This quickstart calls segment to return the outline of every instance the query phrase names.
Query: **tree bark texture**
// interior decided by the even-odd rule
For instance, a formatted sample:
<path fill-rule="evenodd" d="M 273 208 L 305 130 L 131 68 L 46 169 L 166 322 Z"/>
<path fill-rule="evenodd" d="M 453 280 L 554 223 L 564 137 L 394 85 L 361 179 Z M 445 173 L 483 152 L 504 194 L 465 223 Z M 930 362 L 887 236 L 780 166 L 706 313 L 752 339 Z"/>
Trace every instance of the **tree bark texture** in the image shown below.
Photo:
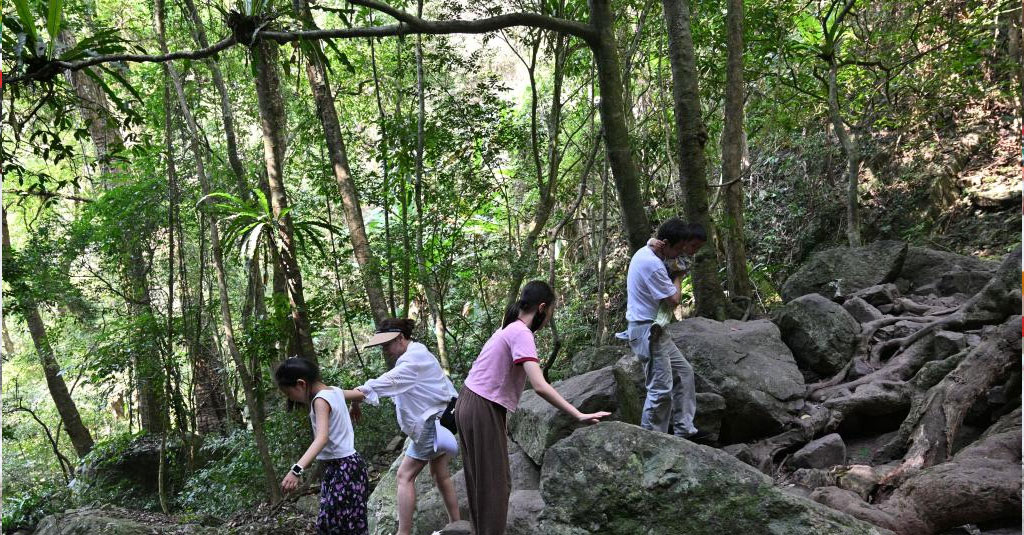
<path fill-rule="evenodd" d="M 303 283 L 298 259 L 291 214 L 286 211 L 289 206 L 283 176 L 286 139 L 286 113 L 283 104 L 278 66 L 279 51 L 276 42 L 261 39 L 251 48 L 264 146 L 264 157 L 266 165 L 270 204 L 277 224 L 275 244 L 276 255 L 285 278 L 287 294 L 291 308 L 291 314 L 296 333 L 298 345 L 295 349 L 299 356 L 315 362 L 317 358 L 313 344 L 308 313 L 303 293 Z"/>
<path fill-rule="evenodd" d="M 708 242 L 697 254 L 691 272 L 697 315 L 720 320 L 726 319 L 728 310 L 726 300 L 719 281 L 714 232 L 708 208 L 705 147 L 708 136 L 702 117 L 688 2 L 683 0 L 663 0 L 663 9 L 667 27 L 670 65 L 673 76 L 673 99 L 675 115 L 675 124 L 679 145 L 679 165 L 684 217 L 688 222 L 701 224 L 707 230 Z"/>

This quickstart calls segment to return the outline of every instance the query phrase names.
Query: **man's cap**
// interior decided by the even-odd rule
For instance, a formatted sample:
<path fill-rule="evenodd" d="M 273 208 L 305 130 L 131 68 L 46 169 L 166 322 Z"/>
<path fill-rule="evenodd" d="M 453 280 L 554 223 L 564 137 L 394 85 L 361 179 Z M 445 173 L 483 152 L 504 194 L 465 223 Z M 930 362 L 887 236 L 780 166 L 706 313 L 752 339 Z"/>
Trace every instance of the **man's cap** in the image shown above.
<path fill-rule="evenodd" d="M 392 327 L 390 328 L 378 329 L 370 339 L 363 347 L 364 349 L 385 344 L 395 339 L 402 333 L 402 329 L 397 327 Z"/>

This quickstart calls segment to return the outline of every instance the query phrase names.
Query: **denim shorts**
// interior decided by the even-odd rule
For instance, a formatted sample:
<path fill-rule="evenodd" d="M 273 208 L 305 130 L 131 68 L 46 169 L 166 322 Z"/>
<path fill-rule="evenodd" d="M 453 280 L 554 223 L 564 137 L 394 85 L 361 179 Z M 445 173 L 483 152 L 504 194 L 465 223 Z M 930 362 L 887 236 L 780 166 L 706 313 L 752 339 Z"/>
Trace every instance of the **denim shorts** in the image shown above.
<path fill-rule="evenodd" d="M 406 450 L 405 455 L 412 458 L 423 461 L 429 461 L 443 455 L 444 451 L 435 451 L 435 445 L 436 435 L 435 422 L 443 412 L 443 411 L 428 418 L 418 439 L 412 440 Z"/>

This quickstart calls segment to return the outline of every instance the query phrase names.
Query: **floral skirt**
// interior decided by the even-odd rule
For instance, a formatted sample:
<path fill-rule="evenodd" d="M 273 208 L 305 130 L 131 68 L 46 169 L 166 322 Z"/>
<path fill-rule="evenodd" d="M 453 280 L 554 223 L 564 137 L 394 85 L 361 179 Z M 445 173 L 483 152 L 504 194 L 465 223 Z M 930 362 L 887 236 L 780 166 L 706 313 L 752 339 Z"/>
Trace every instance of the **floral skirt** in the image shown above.
<path fill-rule="evenodd" d="M 320 509 L 316 524 L 318 535 L 368 535 L 367 512 L 367 503 L 369 495 L 369 484 L 366 464 L 359 454 L 356 453 L 345 458 L 320 461 L 325 468 L 321 485 L 320 498 Z"/>

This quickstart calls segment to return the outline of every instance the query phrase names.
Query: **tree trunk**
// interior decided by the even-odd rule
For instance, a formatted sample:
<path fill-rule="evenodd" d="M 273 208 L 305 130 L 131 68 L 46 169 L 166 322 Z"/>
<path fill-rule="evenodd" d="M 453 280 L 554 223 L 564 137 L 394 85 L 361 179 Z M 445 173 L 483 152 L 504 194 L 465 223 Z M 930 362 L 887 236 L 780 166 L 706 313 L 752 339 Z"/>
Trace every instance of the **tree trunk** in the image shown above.
<path fill-rule="evenodd" d="M 239 152 L 235 130 L 233 113 L 225 81 L 216 59 L 209 58 L 204 61 L 211 72 L 212 78 L 219 97 L 221 113 L 225 135 L 227 155 L 230 167 L 234 176 L 238 196 L 247 201 L 251 199 L 250 187 Z M 249 277 L 247 283 L 247 298 L 242 310 L 242 318 L 243 326 L 247 326 L 250 318 L 254 314 L 258 317 L 265 315 L 262 290 L 264 283 L 261 272 L 257 267 L 259 263 L 257 250 L 249 268 Z M 204 49 L 210 45 L 204 27 L 193 0 L 185 0 L 186 14 L 193 23 L 197 44 Z"/>
<path fill-rule="evenodd" d="M 82 71 L 74 71 L 66 75 L 79 100 L 79 110 L 94 146 L 98 169 L 97 183 L 105 190 L 116 185 L 121 169 L 114 160 L 124 147 L 123 139 L 115 123 L 108 122 L 110 115 L 106 95 L 96 82 Z M 165 404 L 162 374 L 158 353 L 151 341 L 153 333 L 146 331 L 138 331 L 130 334 L 134 341 L 133 364 L 136 369 L 135 377 L 139 398 L 139 411 L 143 429 L 155 433 L 162 432 L 165 427 Z M 125 282 L 129 313 L 135 318 L 155 317 L 149 297 L 146 264 L 140 242 L 133 239 L 126 244 L 126 259 L 121 267 Z M 62 45 L 69 48 L 75 45 L 74 36 L 66 29 L 59 35 Z"/>
<path fill-rule="evenodd" d="M 221 317 L 221 328 L 226 344 L 242 380 L 247 404 L 251 413 L 254 436 L 262 463 L 269 497 L 276 503 L 281 497 L 263 426 L 264 417 L 261 404 L 257 401 L 252 379 L 235 341 L 222 252 L 217 224 L 212 216 L 208 215 L 211 249 L 213 254 L 217 280 Z M 173 84 L 183 114 L 190 132 L 191 147 L 204 197 L 211 193 L 210 183 L 206 174 L 202 150 L 199 144 L 201 133 L 189 108 L 182 86 L 180 78 L 173 64 L 169 63 L 164 64 L 168 76 Z M 167 54 L 167 47 L 164 33 L 163 10 L 163 0 L 158 0 L 155 12 L 156 23 L 162 52 Z"/>
<path fill-rule="evenodd" d="M 0 324 L 2 324 L 2 332 L 4 355 L 5 359 L 10 358 L 15 350 L 13 342 L 6 327 L 6 321 L 5 317 L 0 317 Z"/>
<path fill-rule="evenodd" d="M 705 147 L 708 136 L 701 114 L 696 65 L 690 22 L 690 12 L 688 2 L 684 0 L 663 0 L 663 9 L 668 33 L 669 57 L 673 80 L 673 97 L 675 116 L 675 124 L 679 145 L 679 166 L 684 216 L 689 222 L 702 224 L 707 231 L 708 243 L 697 254 L 691 271 L 697 315 L 723 321 L 727 316 L 727 303 L 718 278 L 718 262 L 715 254 L 714 231 L 708 209 Z"/>
<path fill-rule="evenodd" d="M 357 190 L 351 175 L 333 94 L 328 79 L 320 42 L 314 40 L 306 49 L 306 72 L 322 126 L 334 174 L 341 196 L 343 209 L 355 257 L 360 268 L 364 286 L 374 320 L 379 323 L 390 315 L 381 284 L 379 264 L 371 249 L 366 232 Z M 293 0 L 293 8 L 307 30 L 317 29 L 306 0 Z"/>
<path fill-rule="evenodd" d="M 598 39 L 592 44 L 600 92 L 600 109 L 606 152 L 618 194 L 624 231 L 632 253 L 644 246 L 651 235 L 651 227 L 645 210 L 646 202 L 640 193 L 640 177 L 632 157 L 632 147 L 626 123 L 620 64 L 614 32 L 614 19 L 609 0 L 589 0 L 591 25 L 598 31 Z"/>
<path fill-rule="evenodd" d="M 540 157 L 538 115 L 539 101 L 535 73 L 537 54 L 540 49 L 542 35 L 538 35 L 534 43 L 531 62 L 528 66 L 531 94 L 531 149 L 534 155 L 536 176 L 539 193 L 532 220 L 518 255 L 512 266 L 511 275 L 512 279 L 506 295 L 506 308 L 518 299 L 520 288 L 527 274 L 535 270 L 538 258 L 537 249 L 537 242 L 553 212 L 556 199 L 557 183 L 561 153 L 558 143 L 561 123 L 562 93 L 564 70 L 568 49 L 565 36 L 556 35 L 554 47 L 554 63 L 552 75 L 552 93 L 547 126 L 548 130 L 547 165 L 545 169 Z"/>
<path fill-rule="evenodd" d="M 283 104 L 278 67 L 278 44 L 272 40 L 261 39 L 251 48 L 264 145 L 264 151 L 271 206 L 279 227 L 277 240 L 281 245 L 274 248 L 286 281 L 292 319 L 298 340 L 297 352 L 300 356 L 315 362 L 317 358 L 312 339 L 306 304 L 304 299 L 302 278 L 298 260 L 291 215 L 286 211 L 289 206 L 283 180 L 284 159 L 286 139 L 286 115 Z"/>
<path fill-rule="evenodd" d="M 753 293 L 747 270 L 744 230 L 744 191 L 743 186 L 745 133 L 744 120 L 743 35 L 743 0 L 728 0 L 726 16 L 728 57 L 726 68 L 725 121 L 722 137 L 722 182 L 725 186 L 725 212 L 724 225 L 729 295 L 751 298 Z"/>
<path fill-rule="evenodd" d="M 69 392 L 47 337 L 45 327 L 37 305 L 27 292 L 19 298 L 19 306 L 22 310 L 43 369 L 48 389 L 55 404 L 62 423 L 77 454 L 81 457 L 87 454 L 93 446 L 93 440 L 89 431 L 83 424 L 78 410 Z M 5 207 L 2 212 L 2 249 L 3 255 L 10 263 L 12 251 Z"/>
<path fill-rule="evenodd" d="M 859 204 L 859 172 L 862 161 L 858 144 L 855 138 L 848 130 L 843 121 L 838 101 L 837 73 L 838 69 L 835 56 L 838 52 L 839 45 L 837 41 L 829 64 L 828 83 L 828 101 L 829 115 L 847 160 L 847 235 L 850 248 L 861 246 Z"/>

